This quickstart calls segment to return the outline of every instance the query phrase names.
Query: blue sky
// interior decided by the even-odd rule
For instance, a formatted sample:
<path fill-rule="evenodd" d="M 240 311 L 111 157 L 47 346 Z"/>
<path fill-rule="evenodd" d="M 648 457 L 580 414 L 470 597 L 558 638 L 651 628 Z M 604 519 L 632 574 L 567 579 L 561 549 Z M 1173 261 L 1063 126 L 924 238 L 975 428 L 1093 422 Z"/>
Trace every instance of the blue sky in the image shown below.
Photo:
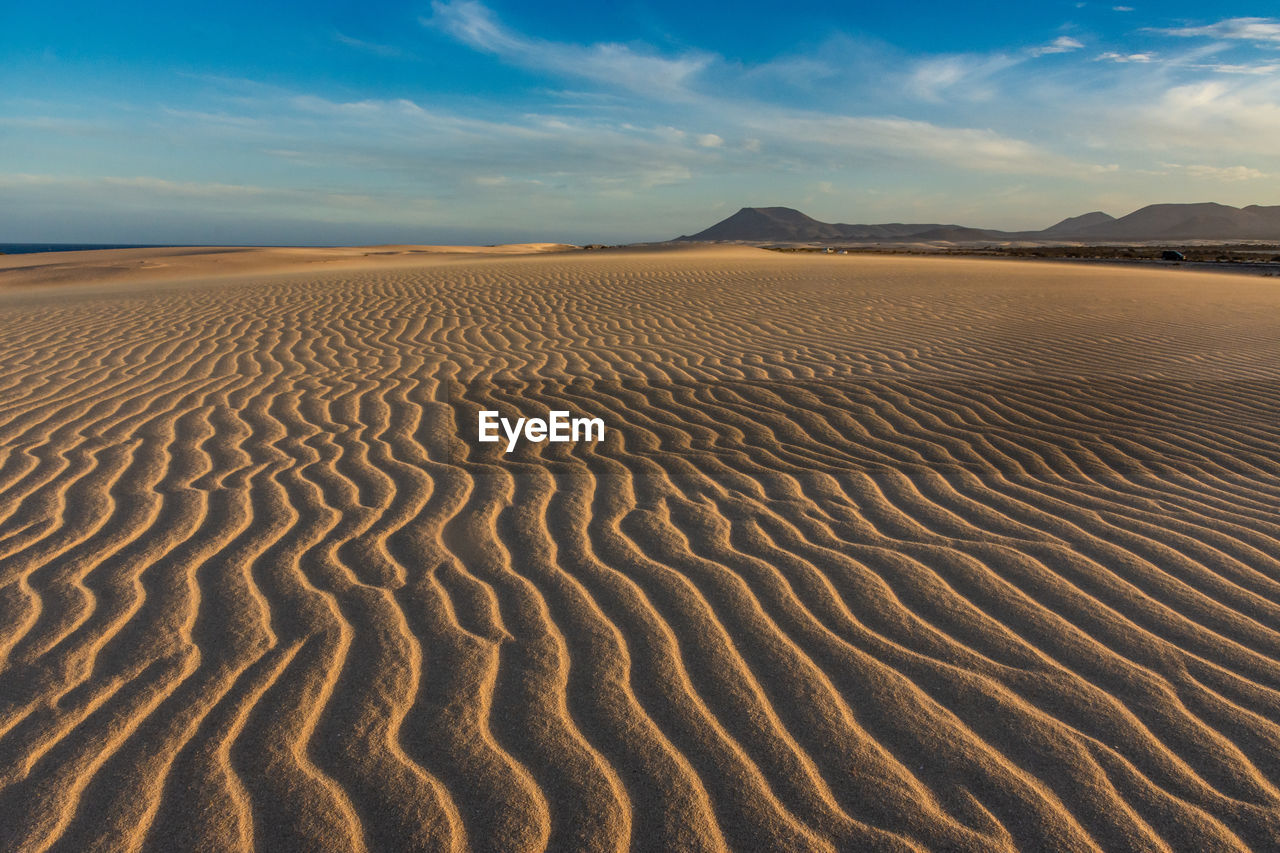
<path fill-rule="evenodd" d="M 1151 202 L 1280 203 L 1280 21 L 1262 4 L 1040 2 L 698 3 L 317 2 L 302 4 L 234 1 L 216 4 L 48 2 L 7 9 L 0 47 L 0 241 L 253 243 L 492 242 L 516 240 L 639 241 L 692 233 L 746 205 L 789 205 L 831 222 L 935 221 L 1004 228 L 1043 227 L 1063 217 L 1097 209 L 1119 215 Z"/>

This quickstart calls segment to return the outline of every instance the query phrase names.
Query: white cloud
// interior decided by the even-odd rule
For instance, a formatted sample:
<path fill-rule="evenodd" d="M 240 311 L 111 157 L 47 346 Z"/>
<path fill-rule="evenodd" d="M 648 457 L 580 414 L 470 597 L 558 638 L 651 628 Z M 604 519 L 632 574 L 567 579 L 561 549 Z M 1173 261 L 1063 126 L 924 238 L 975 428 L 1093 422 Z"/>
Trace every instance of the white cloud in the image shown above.
<path fill-rule="evenodd" d="M 386 58 L 397 58 L 404 55 L 404 51 L 394 46 L 371 42 L 352 37 L 340 32 L 334 32 L 333 37 L 336 42 L 352 48 Z"/>
<path fill-rule="evenodd" d="M 544 182 L 536 179 L 513 179 L 505 175 L 479 175 L 474 178 L 475 185 L 488 188 L 493 187 L 506 187 L 520 185 L 531 186 L 535 187 L 544 185 Z"/>
<path fill-rule="evenodd" d="M 996 82 L 1003 73 L 1032 59 L 1049 55 L 1070 53 L 1082 49 L 1084 44 L 1071 36 L 1059 36 L 1048 44 L 1030 47 L 1014 52 L 996 52 L 985 54 L 955 54 L 932 57 L 915 63 L 906 79 L 906 91 L 920 99 L 933 102 L 940 102 L 958 97 L 974 102 L 991 101 L 997 97 Z"/>
<path fill-rule="evenodd" d="M 1116 12 L 1130 12 L 1134 11 L 1134 8 L 1129 6 L 1113 6 L 1112 10 Z"/>
<path fill-rule="evenodd" d="M 1065 53 L 1081 49 L 1084 47 L 1083 43 L 1069 36 L 1060 36 L 1047 45 L 1032 48 L 1028 51 L 1031 56 L 1040 56 L 1054 54 Z"/>
<path fill-rule="evenodd" d="M 195 182 L 173 181 L 147 176 L 129 176 L 85 177 L 38 174 L 11 173 L 0 175 L 0 188 L 15 190 L 26 188 L 49 187 L 76 189 L 101 189 L 125 195 L 136 192 L 152 196 L 162 196 L 205 200 L 210 199 L 231 199 L 272 194 L 273 190 L 258 186 L 209 182 Z"/>
<path fill-rule="evenodd" d="M 685 166 L 675 164 L 644 169 L 629 175 L 599 174 L 590 177 L 589 182 L 599 193 L 615 196 L 631 196 L 637 192 L 663 186 L 687 182 L 693 178 L 692 172 Z"/>
<path fill-rule="evenodd" d="M 693 54 L 672 58 L 637 52 L 622 44 L 604 43 L 584 46 L 530 38 L 511 31 L 498 22 L 488 8 L 473 0 L 454 0 L 454 2 L 432 2 L 433 16 L 422 20 L 424 24 L 437 28 L 468 45 L 519 66 L 590 79 L 600 83 L 651 94 L 657 92 L 672 96 L 685 94 L 690 78 L 706 68 L 712 58 L 704 54 Z"/>
<path fill-rule="evenodd" d="M 1151 53 L 1141 53 L 1123 54 L 1115 52 L 1107 52 L 1099 55 L 1096 59 L 1102 61 L 1109 61 L 1119 63 L 1149 63 L 1155 60 L 1156 55 Z"/>
<path fill-rule="evenodd" d="M 941 126 L 927 122 L 893 117 L 857 117 L 796 114 L 789 116 L 779 114 L 756 120 L 752 130 L 761 135 L 773 135 L 772 150 L 820 147 L 835 155 L 862 154 L 891 159 L 919 159 L 961 168 L 965 170 L 1017 174 L 1080 174 L 1088 171 L 1088 167 L 1024 141 L 1007 137 L 990 130 Z"/>
<path fill-rule="evenodd" d="M 1280 62 L 1242 63 L 1202 62 L 1196 61 L 1219 52 L 1222 45 L 1218 44 L 1207 50 L 1202 49 L 1166 58 L 1154 52 L 1125 53 L 1115 52 L 1105 52 L 1095 57 L 1095 61 L 1105 61 L 1117 63 L 1148 63 L 1159 62 L 1165 66 L 1208 71 L 1223 74 L 1265 76 L 1280 72 Z"/>
<path fill-rule="evenodd" d="M 553 115 L 530 113 L 498 121 L 431 109 L 405 99 L 339 102 L 312 95 L 287 94 L 256 104 L 256 110 L 273 113 L 278 131 L 290 138 L 290 148 L 305 146 L 313 162 L 327 163 L 330 170 L 349 166 L 397 175 L 402 184 L 455 195 L 467 192 L 467 185 L 528 191 L 539 187 L 548 192 L 587 194 L 628 184 L 640 188 L 680 183 L 713 167 L 726 145 L 719 134 L 692 132 L 676 126 L 635 121 L 612 121 L 575 114 Z M 308 129 L 321 122 L 326 131 L 320 135 Z"/>
<path fill-rule="evenodd" d="M 954 97 L 958 91 L 968 100 L 989 100 L 994 94 L 989 83 L 994 76 L 1024 61 L 1022 57 L 1000 53 L 988 55 L 954 55 L 932 58 L 916 63 L 906 81 L 907 90 L 918 98 L 928 101 L 938 102 Z"/>
<path fill-rule="evenodd" d="M 1159 150 L 1183 150 L 1210 157 L 1225 151 L 1247 153 L 1264 162 L 1280 164 L 1280 155 L 1274 141 L 1280 137 L 1280 79 L 1245 75 L 1223 76 L 1167 88 L 1149 103 L 1113 108 L 1110 123 L 1115 140 L 1126 140 L 1148 152 Z"/>
<path fill-rule="evenodd" d="M 1241 17 L 1222 20 L 1206 26 L 1162 29 L 1156 31 L 1169 35 L 1184 37 L 1205 37 L 1280 43 L 1280 19 L 1255 17 Z"/>
<path fill-rule="evenodd" d="M 435 3 L 430 24 L 468 45 L 525 66 L 590 77 L 598 82 L 633 87 L 656 100 L 665 100 L 672 89 L 697 106 L 698 114 L 736 128 L 745 140 L 737 151 L 726 150 L 722 133 L 693 134 L 671 126 L 653 131 L 681 150 L 714 149 L 726 155 L 758 152 L 765 142 L 777 160 L 806 164 L 798 151 L 837 161 L 852 154 L 904 161 L 916 159 L 983 171 L 1021 173 L 1088 173 L 1089 167 L 991 130 L 957 127 L 890 116 L 834 116 L 827 112 L 796 110 L 699 92 L 693 86 L 697 72 L 716 64 L 723 70 L 724 62 L 705 53 L 668 58 L 617 45 L 573 45 L 532 38 L 508 29 L 484 6 L 471 0 Z M 1084 44 L 1069 36 L 1060 36 L 1049 44 L 1010 54 L 944 56 L 918 64 L 906 84 L 922 99 L 939 100 L 944 89 L 952 99 L 961 88 L 968 98 L 982 98 L 983 81 L 1032 57 L 1079 50 Z M 655 183 L 688 179 L 689 157 L 678 157 L 663 167 L 646 172 Z M 629 135 L 635 130 L 623 125 Z"/>
<path fill-rule="evenodd" d="M 1196 164 L 1186 165 L 1174 163 L 1160 163 L 1163 171 L 1151 173 L 1165 175 L 1172 173 L 1181 173 L 1193 178 L 1212 180 L 1218 182 L 1234 182 L 1265 179 L 1272 176 L 1258 169 L 1241 165 L 1231 166 L 1218 166 L 1202 164 Z"/>
<path fill-rule="evenodd" d="M 255 216 L 281 216 L 303 220 L 321 220 L 351 216 L 360 219 L 385 217 L 389 208 L 385 198 L 368 192 L 204 182 L 175 181 L 146 176 L 100 176 L 92 177 L 52 174 L 12 174 L 0 174 L 0 189 L 16 203 L 36 207 L 62 207 L 79 215 L 108 216 L 114 213 L 142 214 L 158 218 L 171 214 L 206 216 L 242 216 L 246 210 L 252 210 Z M 422 214 L 436 210 L 431 199 L 420 196 L 405 196 L 397 201 L 396 208 L 407 214 Z"/>
<path fill-rule="evenodd" d="M 1233 64 L 1219 63 L 1217 64 L 1196 64 L 1187 67 L 1207 69 L 1217 73 L 1264 76 L 1273 74 L 1280 70 L 1280 64 L 1275 63 L 1251 65 L 1247 64 Z"/>
<path fill-rule="evenodd" d="M 1217 181 L 1234 181 L 1255 180 L 1270 177 L 1265 173 L 1259 170 L 1241 165 L 1226 167 L 1219 167 L 1207 165 L 1189 165 L 1182 168 L 1192 177 L 1210 179 Z"/>

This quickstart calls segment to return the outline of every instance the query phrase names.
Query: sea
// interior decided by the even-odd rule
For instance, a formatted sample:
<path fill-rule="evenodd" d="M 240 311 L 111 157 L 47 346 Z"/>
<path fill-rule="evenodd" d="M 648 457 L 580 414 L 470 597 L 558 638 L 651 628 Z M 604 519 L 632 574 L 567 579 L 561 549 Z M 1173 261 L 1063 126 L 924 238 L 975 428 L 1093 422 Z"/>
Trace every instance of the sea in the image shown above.
<path fill-rule="evenodd" d="M 151 244 L 84 244 L 62 243 L 0 243 L 0 253 L 9 255 L 49 252 L 97 250 L 106 249 L 161 248 L 167 246 Z"/>

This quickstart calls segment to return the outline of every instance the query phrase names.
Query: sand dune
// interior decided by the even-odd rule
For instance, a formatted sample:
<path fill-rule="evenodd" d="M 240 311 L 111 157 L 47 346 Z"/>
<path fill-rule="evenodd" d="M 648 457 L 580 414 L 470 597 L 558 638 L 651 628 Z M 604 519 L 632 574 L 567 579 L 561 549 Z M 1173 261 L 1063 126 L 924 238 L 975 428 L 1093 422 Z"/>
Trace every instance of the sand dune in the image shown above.
<path fill-rule="evenodd" d="M 0 256 L 0 288 L 11 289 L 36 286 L 97 284 L 104 282 L 131 283 L 245 275 L 259 275 L 306 270 L 352 270 L 361 272 L 420 265 L 425 254 L 443 261 L 447 256 L 518 255 L 577 250 L 575 245 L 546 243 L 529 243 L 486 246 L 398 245 L 309 248 L 277 247 L 182 247 L 72 251 Z"/>
<path fill-rule="evenodd" d="M 1280 826 L 1280 288 L 1266 279 L 959 259 L 785 256 L 745 248 L 504 256 L 335 254 L 331 266 L 278 249 L 219 267 L 229 255 L 138 254 L 56 261 L 61 270 L 0 270 L 0 844 L 3 849 L 284 850 L 1251 850 L 1274 849 Z M 510 455 L 473 441 L 478 410 L 542 415 L 551 407 L 604 418 L 603 443 L 522 445 Z"/>

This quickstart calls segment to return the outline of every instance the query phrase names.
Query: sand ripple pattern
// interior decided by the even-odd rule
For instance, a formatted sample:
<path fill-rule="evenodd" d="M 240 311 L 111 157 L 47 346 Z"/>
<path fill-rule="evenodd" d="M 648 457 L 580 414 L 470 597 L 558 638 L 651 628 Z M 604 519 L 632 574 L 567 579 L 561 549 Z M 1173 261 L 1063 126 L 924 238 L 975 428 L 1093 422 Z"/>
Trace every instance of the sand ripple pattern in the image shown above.
<path fill-rule="evenodd" d="M 1266 850 L 1280 839 L 1280 291 L 1267 280 L 951 260 L 789 257 L 740 251 L 437 260 L 409 270 L 255 277 L 75 293 L 7 293 L 0 302 L 0 848 L 23 850 Z M 610 431 L 600 444 L 525 446 L 509 456 L 472 442 L 479 408 L 532 415 L 557 407 L 604 418 Z"/>

